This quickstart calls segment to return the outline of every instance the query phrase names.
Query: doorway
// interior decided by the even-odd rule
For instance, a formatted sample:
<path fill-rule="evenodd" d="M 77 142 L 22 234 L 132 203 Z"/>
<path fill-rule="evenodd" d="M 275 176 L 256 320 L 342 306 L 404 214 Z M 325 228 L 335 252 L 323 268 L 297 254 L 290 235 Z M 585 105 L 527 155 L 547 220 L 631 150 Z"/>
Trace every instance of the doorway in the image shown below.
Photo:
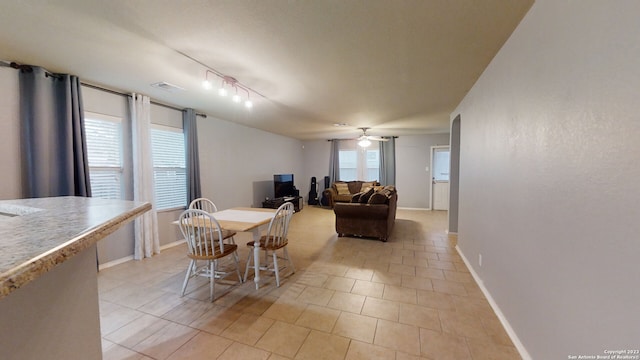
<path fill-rule="evenodd" d="M 432 175 L 430 191 L 431 205 L 432 210 L 449 210 L 449 192 L 450 170 L 450 147 L 448 146 L 431 146 L 431 165 Z"/>

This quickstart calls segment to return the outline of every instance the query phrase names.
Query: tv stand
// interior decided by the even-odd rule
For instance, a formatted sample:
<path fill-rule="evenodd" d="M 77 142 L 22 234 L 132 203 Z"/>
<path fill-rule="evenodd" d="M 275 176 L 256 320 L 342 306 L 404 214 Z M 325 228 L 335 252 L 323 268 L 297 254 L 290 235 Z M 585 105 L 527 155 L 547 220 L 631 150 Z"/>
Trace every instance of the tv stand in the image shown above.
<path fill-rule="evenodd" d="M 293 203 L 295 212 L 299 212 L 303 206 L 302 196 L 286 196 L 284 197 L 276 198 L 272 199 L 268 199 L 262 202 L 262 208 L 271 208 L 276 209 L 284 203 L 289 202 Z"/>

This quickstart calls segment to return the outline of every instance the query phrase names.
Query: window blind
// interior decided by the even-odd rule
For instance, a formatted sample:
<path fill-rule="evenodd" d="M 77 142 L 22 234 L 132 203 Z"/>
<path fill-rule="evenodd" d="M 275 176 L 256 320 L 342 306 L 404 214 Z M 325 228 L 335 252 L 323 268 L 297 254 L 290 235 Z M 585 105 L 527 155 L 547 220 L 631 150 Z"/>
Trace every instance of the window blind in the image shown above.
<path fill-rule="evenodd" d="M 181 129 L 157 125 L 152 125 L 151 134 L 154 171 L 154 175 L 156 206 L 157 210 L 186 207 L 187 199 L 185 151 L 184 139 L 184 135 Z"/>
<path fill-rule="evenodd" d="M 85 113 L 85 128 L 91 188 L 93 197 L 111 199 L 122 199 L 122 140 L 121 119 L 98 114 L 89 113 Z"/>

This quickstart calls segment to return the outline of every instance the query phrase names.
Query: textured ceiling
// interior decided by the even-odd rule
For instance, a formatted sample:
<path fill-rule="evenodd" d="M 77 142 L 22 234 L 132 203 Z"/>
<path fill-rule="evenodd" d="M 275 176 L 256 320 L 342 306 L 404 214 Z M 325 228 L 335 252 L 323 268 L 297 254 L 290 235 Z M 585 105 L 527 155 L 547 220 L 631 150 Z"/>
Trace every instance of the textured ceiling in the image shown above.
<path fill-rule="evenodd" d="M 449 115 L 471 87 L 530 7 L 534 0 L 319 0 L 203 1 L 151 0 L 128 1 L 66 0 L 1 0 L 0 5 L 0 60 L 43 66 L 52 71 L 76 74 L 85 82 L 117 90 L 147 94 L 157 101 L 180 107 L 190 107 L 216 117 L 299 139 L 349 138 L 358 135 L 357 127 L 368 126 L 370 135 L 395 135 L 448 132 Z M 249 111 L 201 87 L 207 67 L 234 77 L 265 97 L 253 96 L 254 108 Z M 186 89 L 174 94 L 149 86 L 161 80 Z M 349 127 L 337 128 L 333 123 L 348 123 Z"/>

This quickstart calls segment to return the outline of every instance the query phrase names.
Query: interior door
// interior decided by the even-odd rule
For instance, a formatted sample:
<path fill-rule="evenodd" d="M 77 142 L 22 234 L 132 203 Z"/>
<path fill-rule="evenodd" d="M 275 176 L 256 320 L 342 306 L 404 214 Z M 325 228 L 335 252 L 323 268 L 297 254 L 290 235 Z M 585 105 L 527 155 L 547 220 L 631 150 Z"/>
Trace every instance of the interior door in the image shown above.
<path fill-rule="evenodd" d="M 432 148 L 432 192 L 432 210 L 449 210 L 449 186 L 450 164 L 450 150 L 449 146 L 437 146 Z"/>

